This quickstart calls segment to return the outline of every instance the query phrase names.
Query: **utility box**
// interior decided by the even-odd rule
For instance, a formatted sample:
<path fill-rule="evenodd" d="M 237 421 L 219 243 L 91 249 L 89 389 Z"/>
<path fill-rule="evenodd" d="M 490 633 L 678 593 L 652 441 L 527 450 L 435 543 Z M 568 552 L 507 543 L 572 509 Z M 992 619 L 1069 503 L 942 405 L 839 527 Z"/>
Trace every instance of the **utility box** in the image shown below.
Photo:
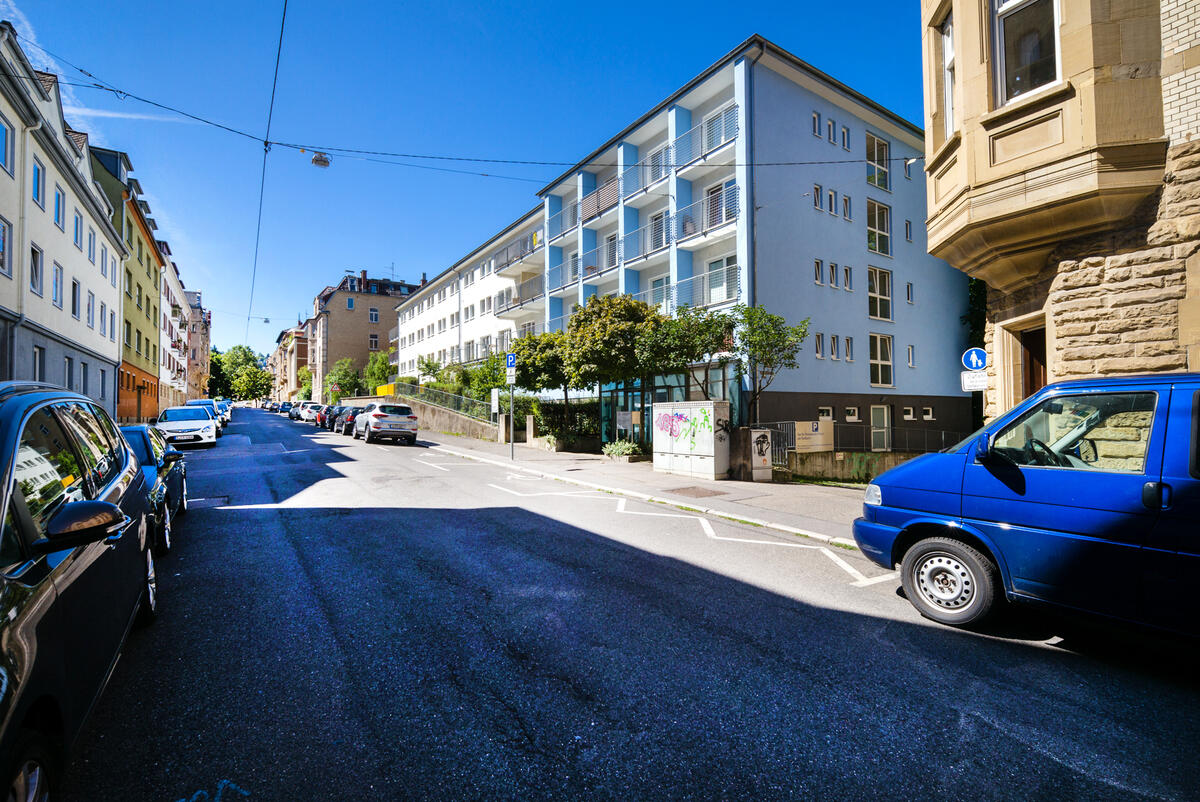
<path fill-rule="evenodd" d="M 698 402 L 664 402 L 653 405 L 653 465 L 655 471 L 678 474 L 697 478 L 716 479 L 727 478 L 729 469 L 730 427 L 730 404 L 726 401 L 702 401 Z"/>
<path fill-rule="evenodd" d="M 752 475 L 752 481 L 759 482 L 772 482 L 772 431 L 765 429 L 751 429 L 750 434 L 750 463 Z"/>

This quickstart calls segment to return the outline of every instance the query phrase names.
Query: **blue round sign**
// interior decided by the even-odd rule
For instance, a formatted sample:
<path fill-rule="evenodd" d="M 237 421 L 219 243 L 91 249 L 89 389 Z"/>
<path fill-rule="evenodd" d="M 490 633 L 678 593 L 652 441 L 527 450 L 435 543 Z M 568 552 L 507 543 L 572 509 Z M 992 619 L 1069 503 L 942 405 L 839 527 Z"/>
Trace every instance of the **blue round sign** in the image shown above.
<path fill-rule="evenodd" d="M 966 350 L 962 356 L 962 365 L 969 370 L 974 371 L 984 370 L 987 366 L 987 355 L 985 350 L 981 348 L 976 347 Z"/>

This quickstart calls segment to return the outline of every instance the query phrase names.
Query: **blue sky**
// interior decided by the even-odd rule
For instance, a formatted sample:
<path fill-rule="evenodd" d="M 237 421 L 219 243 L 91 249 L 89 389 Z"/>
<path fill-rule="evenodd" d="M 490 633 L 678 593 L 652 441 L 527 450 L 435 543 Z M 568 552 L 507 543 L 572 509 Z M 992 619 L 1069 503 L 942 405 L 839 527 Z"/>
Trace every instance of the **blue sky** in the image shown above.
<path fill-rule="evenodd" d="M 650 5 L 553 3 L 324 3 L 290 0 L 271 136 L 276 141 L 425 154 L 575 162 L 749 36 L 760 34 L 915 123 L 922 124 L 918 2 L 660 3 Z M 252 314 L 247 344 L 268 353 L 280 329 L 311 313 L 313 295 L 351 269 L 408 280 L 435 275 L 537 203 L 536 191 L 563 168 L 509 165 L 449 165 L 526 180 L 456 174 L 338 157 L 326 171 L 310 165 L 309 156 L 277 146 L 269 155 L 260 250 Z M 283 0 L 146 3 L 76 0 L 0 1 L 0 15 L 59 58 L 57 68 L 67 81 L 87 81 L 67 61 L 124 90 L 263 136 Z M 188 289 L 199 289 L 213 314 L 213 341 L 220 350 L 245 341 L 262 144 L 85 86 L 68 89 L 66 118 L 100 144 L 127 151 Z M 54 66 L 32 45 L 26 50 L 36 66 Z"/>

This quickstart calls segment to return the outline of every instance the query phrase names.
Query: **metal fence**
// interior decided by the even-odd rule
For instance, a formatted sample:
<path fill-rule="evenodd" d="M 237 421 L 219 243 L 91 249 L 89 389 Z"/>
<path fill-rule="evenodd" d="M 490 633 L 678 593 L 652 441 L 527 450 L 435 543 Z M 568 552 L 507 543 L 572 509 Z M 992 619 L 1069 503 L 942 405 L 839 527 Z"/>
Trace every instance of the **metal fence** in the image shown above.
<path fill-rule="evenodd" d="M 795 448 L 795 435 L 796 421 L 783 421 L 757 424 L 757 427 L 771 430 L 772 463 L 774 467 L 789 468 L 788 453 Z"/>
<path fill-rule="evenodd" d="M 394 392 L 397 396 L 413 398 L 454 411 L 469 417 L 485 422 L 491 422 L 490 403 L 460 396 L 431 388 L 408 384 L 396 383 Z"/>

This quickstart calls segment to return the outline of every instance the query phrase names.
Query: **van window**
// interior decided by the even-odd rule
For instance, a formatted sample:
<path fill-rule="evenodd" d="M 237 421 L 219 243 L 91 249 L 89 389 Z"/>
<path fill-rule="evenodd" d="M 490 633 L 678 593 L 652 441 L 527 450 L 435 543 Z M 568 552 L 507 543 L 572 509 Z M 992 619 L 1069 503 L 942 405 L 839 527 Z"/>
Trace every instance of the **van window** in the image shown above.
<path fill-rule="evenodd" d="M 997 434 L 992 447 L 1018 465 L 1091 470 L 1125 473 L 1143 473 L 1145 466 L 1149 437 L 1153 422 L 1156 394 L 1152 392 L 1092 394 L 1048 398 Z"/>

